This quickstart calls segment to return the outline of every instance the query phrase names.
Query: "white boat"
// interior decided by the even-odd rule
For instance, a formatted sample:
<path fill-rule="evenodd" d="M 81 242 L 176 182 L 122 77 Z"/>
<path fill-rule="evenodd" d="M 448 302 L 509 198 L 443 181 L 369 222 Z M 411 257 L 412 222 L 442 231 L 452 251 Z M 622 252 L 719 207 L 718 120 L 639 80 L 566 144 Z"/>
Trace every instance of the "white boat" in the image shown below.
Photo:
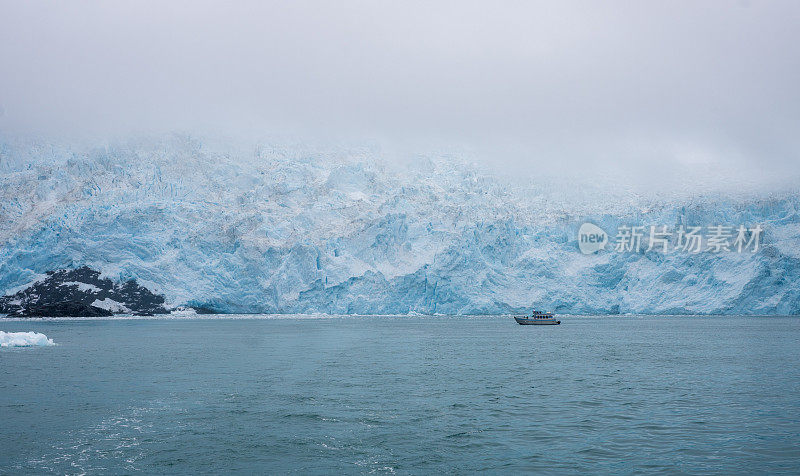
<path fill-rule="evenodd" d="M 561 320 L 556 320 L 553 314 L 549 312 L 545 312 L 533 311 L 532 316 L 529 317 L 525 316 L 522 317 L 514 316 L 516 322 L 521 325 L 559 325 Z"/>

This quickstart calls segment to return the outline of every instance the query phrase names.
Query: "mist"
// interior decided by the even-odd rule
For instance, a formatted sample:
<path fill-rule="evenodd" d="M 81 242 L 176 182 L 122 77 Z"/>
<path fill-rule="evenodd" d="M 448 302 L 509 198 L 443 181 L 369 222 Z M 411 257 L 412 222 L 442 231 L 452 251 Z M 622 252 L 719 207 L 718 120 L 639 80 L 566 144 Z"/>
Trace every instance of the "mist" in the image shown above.
<path fill-rule="evenodd" d="M 256 141 L 278 138 L 314 142 L 379 144 L 394 157 L 454 151 L 505 174 L 587 181 L 599 176 L 641 187 L 774 187 L 795 184 L 800 177 L 800 56 L 797 52 L 800 5 L 796 2 L 359 2 L 6 2 L 0 3 L 0 131 L 6 135 L 97 140 L 110 140 L 145 134 L 183 133 Z"/>

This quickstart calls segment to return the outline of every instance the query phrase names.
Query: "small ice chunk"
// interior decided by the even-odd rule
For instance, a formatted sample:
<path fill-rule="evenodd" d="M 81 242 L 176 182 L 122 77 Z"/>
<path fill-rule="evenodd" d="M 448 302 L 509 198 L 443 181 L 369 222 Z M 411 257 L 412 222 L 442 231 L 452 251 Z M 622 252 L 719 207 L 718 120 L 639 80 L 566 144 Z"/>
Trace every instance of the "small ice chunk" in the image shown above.
<path fill-rule="evenodd" d="M 54 341 L 48 338 L 45 334 L 34 332 L 6 332 L 0 331 L 0 347 L 19 347 L 42 346 L 50 346 L 55 345 Z"/>
<path fill-rule="evenodd" d="M 189 317 L 196 316 L 197 312 L 193 308 L 181 306 L 171 311 L 170 315 L 178 317 Z"/>

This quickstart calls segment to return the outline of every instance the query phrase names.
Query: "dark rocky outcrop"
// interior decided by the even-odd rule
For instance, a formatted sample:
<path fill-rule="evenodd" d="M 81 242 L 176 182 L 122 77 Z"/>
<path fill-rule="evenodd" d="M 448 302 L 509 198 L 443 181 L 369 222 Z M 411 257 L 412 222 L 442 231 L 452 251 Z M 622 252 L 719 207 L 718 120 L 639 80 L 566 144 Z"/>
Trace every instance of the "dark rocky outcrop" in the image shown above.
<path fill-rule="evenodd" d="M 45 305 L 41 306 L 31 306 L 23 309 L 12 315 L 22 317 L 96 317 L 111 316 L 114 314 L 110 310 L 99 308 L 99 307 L 72 302 L 65 302 L 65 303 Z"/>
<path fill-rule="evenodd" d="M 8 295 L 0 298 L 0 313 L 13 317 L 91 317 L 108 316 L 118 313 L 142 315 L 163 314 L 169 312 L 164 306 L 165 298 L 137 284 L 136 280 L 129 280 L 121 283 L 117 283 L 108 278 L 100 279 L 100 272 L 87 267 L 76 268 L 78 269 L 50 271 L 45 278 L 12 295 Z"/>

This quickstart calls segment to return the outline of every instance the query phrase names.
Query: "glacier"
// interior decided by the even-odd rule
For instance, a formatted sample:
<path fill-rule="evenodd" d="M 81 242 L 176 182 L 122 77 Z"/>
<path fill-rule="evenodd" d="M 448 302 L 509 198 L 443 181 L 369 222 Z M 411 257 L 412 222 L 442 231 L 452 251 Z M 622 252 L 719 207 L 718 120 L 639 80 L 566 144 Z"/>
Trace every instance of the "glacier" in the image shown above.
<path fill-rule="evenodd" d="M 450 155 L 433 156 L 403 167 L 375 159 L 382 153 L 369 148 L 318 148 L 294 145 L 220 146 L 190 136 L 174 135 L 88 147 L 9 138 L 0 141 L 0 289 L 4 295 L 16 292 L 51 271 L 87 266 L 118 282 L 133 279 L 151 291 L 164 295 L 168 306 L 198 306 L 229 313 L 420 314 L 503 314 L 541 308 L 569 314 L 800 314 L 800 220 L 797 190 L 749 193 L 645 195 L 601 185 L 582 194 L 542 179 L 521 183 Z M 761 250 L 755 253 L 614 253 L 580 254 L 576 230 L 587 220 L 612 233 L 619 225 L 762 225 L 765 229 Z"/>

